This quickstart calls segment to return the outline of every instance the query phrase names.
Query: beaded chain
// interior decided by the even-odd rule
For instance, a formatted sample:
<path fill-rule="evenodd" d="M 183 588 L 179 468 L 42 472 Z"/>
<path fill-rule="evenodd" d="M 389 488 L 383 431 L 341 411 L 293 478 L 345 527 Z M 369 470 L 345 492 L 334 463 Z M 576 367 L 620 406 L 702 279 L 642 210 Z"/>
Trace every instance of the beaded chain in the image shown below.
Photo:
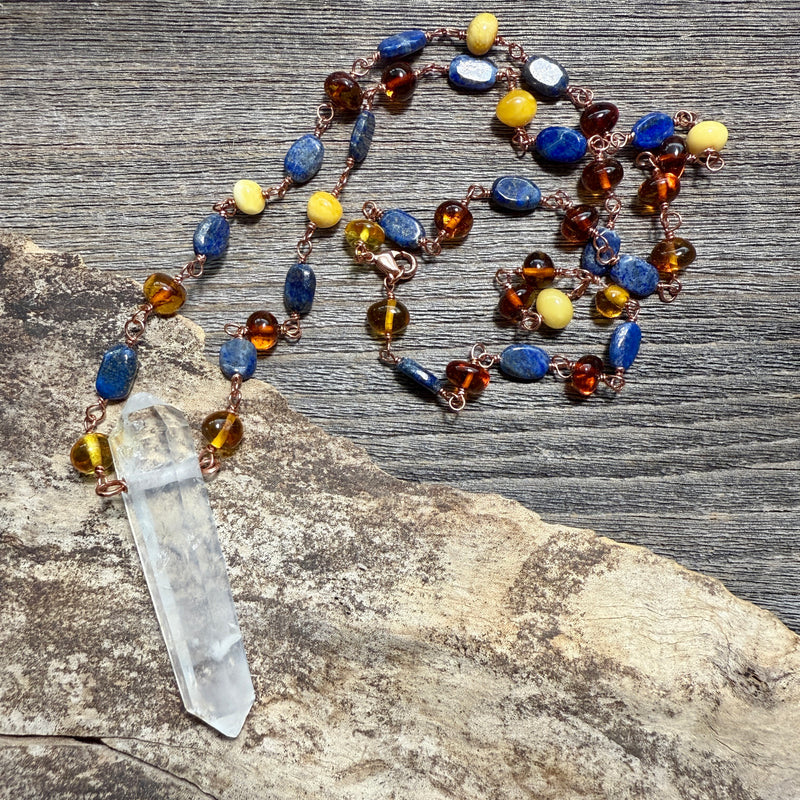
<path fill-rule="evenodd" d="M 175 276 L 154 272 L 143 285 L 145 299 L 124 325 L 124 341 L 104 353 L 95 382 L 97 400 L 86 409 L 83 434 L 71 449 L 71 461 L 78 471 L 95 476 L 97 494 L 111 496 L 127 490 L 123 480 L 109 480 L 113 462 L 107 436 L 97 431 L 110 402 L 122 400 L 131 392 L 138 368 L 137 346 L 151 317 L 175 315 L 186 299 L 186 281 L 201 277 L 208 262 L 225 254 L 235 216 L 256 216 L 295 187 L 308 183 L 319 172 L 325 152 L 322 137 L 338 116 L 356 115 L 344 168 L 332 190 L 313 192 L 307 202 L 308 223 L 296 246 L 296 261 L 287 271 L 283 297 L 288 316 L 282 323 L 270 311 L 255 310 L 244 323 L 224 326 L 230 337 L 220 348 L 219 364 L 231 387 L 225 407 L 206 416 L 201 427 L 206 444 L 199 455 L 202 474 L 213 474 L 221 468 L 220 456 L 234 451 L 244 434 L 239 412 L 242 384 L 255 373 L 258 357 L 271 352 L 281 338 L 294 343 L 302 336 L 301 320 L 312 309 L 317 277 L 308 262 L 317 230 L 335 227 L 344 215 L 339 199 L 353 170 L 365 161 L 374 135 L 376 99 L 398 106 L 409 99 L 423 76 L 446 77 L 455 89 L 469 93 L 488 93 L 499 81 L 507 90 L 494 109 L 499 121 L 513 130 L 511 143 L 520 155 L 531 151 L 541 162 L 576 165 L 590 154 L 580 176 L 580 189 L 597 201 L 577 204 L 563 188 L 545 195 L 531 179 L 517 175 L 498 176 L 490 188 L 471 184 L 461 199 L 444 201 L 434 212 L 435 237 L 428 237 L 421 222 L 402 208 L 383 210 L 371 201 L 363 205 L 363 218 L 348 222 L 345 232 L 357 262 L 374 266 L 383 278 L 385 297 L 368 308 L 367 323 L 382 341 L 379 359 L 459 412 L 488 386 L 493 366 L 510 379 L 532 382 L 550 374 L 565 380 L 577 395 L 590 396 L 603 385 L 618 393 L 641 345 L 640 301 L 653 294 L 671 303 L 683 289 L 677 275 L 697 257 L 692 243 L 675 235 L 683 219 L 670 205 L 679 193 L 683 171 L 692 164 L 716 172 L 724 166 L 720 151 L 728 139 L 726 126 L 683 109 L 672 116 L 656 110 L 638 119 L 627 133 L 614 130 L 620 113 L 613 103 L 595 100 L 591 89 L 571 84 L 566 70 L 551 57 L 527 54 L 521 46 L 499 35 L 497 18 L 486 13 L 475 16 L 467 29 L 410 30 L 384 38 L 369 57 L 356 59 L 349 71 L 335 71 L 324 80 L 325 101 L 318 107 L 315 129 L 292 143 L 284 158 L 284 180 L 265 189 L 253 180 L 236 181 L 231 196 L 217 203 L 197 227 L 193 236 L 194 256 Z M 407 308 L 396 297 L 397 285 L 414 277 L 420 257 L 435 258 L 445 245 L 464 239 L 473 227 L 472 202 L 483 201 L 512 214 L 528 214 L 538 209 L 557 213 L 563 239 L 583 247 L 578 268 L 556 267 L 547 252 L 533 251 L 517 269 L 498 269 L 493 278 L 500 293 L 498 315 L 523 332 L 564 329 L 573 317 L 573 303 L 594 287 L 596 314 L 605 319 L 624 319 L 613 329 L 608 348 L 609 372 L 600 356 L 588 355 L 573 361 L 562 355 L 550 356 L 539 346 L 517 341 L 496 354 L 476 342 L 467 358 L 449 362 L 443 378 L 393 349 L 410 320 Z M 617 156 L 627 149 L 634 150 L 633 165 L 647 173 L 635 200 L 640 211 L 657 214 L 664 235 L 646 259 L 623 253 L 616 227 L 623 205 L 615 190 L 625 173 Z M 537 110 L 535 94 L 550 100 L 564 98 L 580 112 L 579 129 L 550 125 L 532 136 L 527 129 Z M 458 54 L 447 66 L 434 63 L 415 68 L 404 60 L 421 52 L 431 42 L 466 42 L 467 53 Z M 493 49 L 504 53 L 509 65 L 501 69 L 485 55 Z M 380 80 L 365 90 L 366 81 L 375 68 L 382 68 Z M 550 285 L 559 279 L 573 282 L 569 292 Z M 398 249 L 384 249 L 387 239 Z"/>

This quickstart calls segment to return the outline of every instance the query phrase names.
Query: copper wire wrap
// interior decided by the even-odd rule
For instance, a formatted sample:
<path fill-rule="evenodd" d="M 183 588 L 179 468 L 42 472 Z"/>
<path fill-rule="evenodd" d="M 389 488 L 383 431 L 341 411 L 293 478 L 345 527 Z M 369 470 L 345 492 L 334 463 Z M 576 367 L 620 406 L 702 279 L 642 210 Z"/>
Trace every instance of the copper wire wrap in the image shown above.
<path fill-rule="evenodd" d="M 98 401 L 88 406 L 85 413 L 84 422 L 84 429 L 85 433 L 89 433 L 94 432 L 99 424 L 105 419 L 108 400 L 98 396 Z"/>
<path fill-rule="evenodd" d="M 300 316 L 297 312 L 292 312 L 286 320 L 280 324 L 279 332 L 282 337 L 292 342 L 300 340 L 302 336 L 302 332 Z"/>
<path fill-rule="evenodd" d="M 96 479 L 95 493 L 99 496 L 108 498 L 116 496 L 127 491 L 127 485 L 124 480 L 118 479 L 108 480 L 106 471 L 102 466 L 98 465 L 94 471 Z"/>
<path fill-rule="evenodd" d="M 577 109 L 582 110 L 592 103 L 594 96 L 593 90 L 584 87 L 570 85 L 563 93 L 573 104 Z"/>
<path fill-rule="evenodd" d="M 218 456 L 216 448 L 209 444 L 204 447 L 198 454 L 198 459 L 201 473 L 205 476 L 209 477 L 218 473 L 221 468 L 221 462 Z"/>
<path fill-rule="evenodd" d="M 262 195 L 267 203 L 277 200 L 283 199 L 294 182 L 290 176 L 286 176 L 282 182 L 276 185 L 262 189 Z"/>
<path fill-rule="evenodd" d="M 149 302 L 140 306 L 137 310 L 126 322 L 124 326 L 125 343 L 130 347 L 134 347 L 144 335 L 147 323 L 154 310 L 154 306 Z"/>

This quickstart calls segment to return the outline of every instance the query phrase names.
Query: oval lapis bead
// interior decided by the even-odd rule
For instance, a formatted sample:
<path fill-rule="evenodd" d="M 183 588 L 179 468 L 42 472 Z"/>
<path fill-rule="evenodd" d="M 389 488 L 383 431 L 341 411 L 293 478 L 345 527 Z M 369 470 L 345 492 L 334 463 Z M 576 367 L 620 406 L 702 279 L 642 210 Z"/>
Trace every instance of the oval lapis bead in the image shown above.
<path fill-rule="evenodd" d="M 219 364 L 222 372 L 229 379 L 238 374 L 245 380 L 249 379 L 254 374 L 257 364 L 257 351 L 255 345 L 247 339 L 241 338 L 228 339 L 221 347 L 219 355 Z"/>
<path fill-rule="evenodd" d="M 503 373 L 510 377 L 525 381 L 538 380 L 548 373 L 550 365 L 550 357 L 542 348 L 529 344 L 520 343 L 507 346 L 501 353 L 499 365 Z"/>
<path fill-rule="evenodd" d="M 541 191 L 535 183 L 526 178 L 518 176 L 501 176 L 495 180 L 492 186 L 490 196 L 493 203 L 502 208 L 514 211 L 531 211 L 538 207 L 541 200 Z"/>
<path fill-rule="evenodd" d="M 652 112 L 640 118 L 632 127 L 633 145 L 641 150 L 650 150 L 659 148 L 666 139 L 674 134 L 674 122 L 670 116 L 662 112 Z"/>
<path fill-rule="evenodd" d="M 284 288 L 284 303 L 288 313 L 306 314 L 311 310 L 315 294 L 316 284 L 316 279 L 313 269 L 305 263 L 297 262 L 287 272 Z"/>
<path fill-rule="evenodd" d="M 534 146 L 536 153 L 545 160 L 557 163 L 573 163 L 579 161 L 585 153 L 587 148 L 587 141 L 583 134 L 574 129 L 561 126 L 551 126 L 541 130 L 535 139 Z"/>
<path fill-rule="evenodd" d="M 410 55 L 423 49 L 427 43 L 427 38 L 424 30 L 419 29 L 415 29 L 395 34 L 384 39 L 377 45 L 377 51 L 382 59 L 388 60 Z"/>
<path fill-rule="evenodd" d="M 306 134 L 295 141 L 286 153 L 284 160 L 285 174 L 298 184 L 306 183 L 316 175 L 322 164 L 324 156 L 324 146 L 321 140 L 315 134 Z"/>
<path fill-rule="evenodd" d="M 426 235 L 422 223 L 409 213 L 399 209 L 392 209 L 385 212 L 380 218 L 379 222 L 384 231 L 386 236 L 402 248 L 419 249 L 421 239 Z"/>
<path fill-rule="evenodd" d="M 621 324 L 613 332 L 609 345 L 609 362 L 616 368 L 628 369 L 633 363 L 639 351 L 642 336 L 640 326 L 635 322 L 630 321 Z"/>
<path fill-rule="evenodd" d="M 594 239 L 591 239 L 584 248 L 581 258 L 581 268 L 599 276 L 605 275 L 608 271 L 609 265 L 600 262 L 597 258 L 598 254 L 594 244 Z M 603 227 L 599 227 L 598 231 L 602 236 L 606 243 L 613 251 L 614 255 L 618 254 L 620 249 L 621 243 L 620 237 L 615 230 Z"/>
<path fill-rule="evenodd" d="M 638 297 L 647 297 L 656 290 L 659 280 L 659 273 L 653 265 L 639 257 L 625 254 L 619 257 L 619 261 L 610 268 L 609 275 L 614 282 Z"/>
<path fill-rule="evenodd" d="M 119 344 L 112 347 L 104 353 L 97 375 L 95 385 L 97 393 L 100 397 L 110 401 L 120 400 L 126 398 L 133 387 L 138 367 L 138 358 L 135 350 L 125 344 Z"/>
<path fill-rule="evenodd" d="M 452 59 L 449 66 L 448 77 L 451 84 L 456 88 L 471 91 L 485 91 L 491 89 L 496 84 L 497 67 L 491 60 L 462 54 Z"/>
<path fill-rule="evenodd" d="M 407 357 L 401 357 L 395 365 L 396 371 L 405 376 L 434 394 L 438 393 L 445 382 L 434 373 L 421 366 L 417 361 Z"/>
<path fill-rule="evenodd" d="M 525 82 L 536 92 L 545 97 L 554 98 L 560 96 L 568 88 L 569 80 L 566 70 L 555 60 L 541 55 L 533 55 L 527 60 L 522 69 L 522 76 Z"/>
<path fill-rule="evenodd" d="M 228 247 L 230 232 L 230 225 L 226 217 L 215 213 L 209 215 L 200 222 L 195 230 L 193 240 L 194 252 L 198 255 L 204 255 L 209 259 L 221 256 Z"/>
<path fill-rule="evenodd" d="M 365 160 L 371 146 L 375 128 L 375 116 L 370 110 L 363 110 L 359 115 L 352 130 L 349 148 L 349 156 L 353 158 L 358 165 Z"/>

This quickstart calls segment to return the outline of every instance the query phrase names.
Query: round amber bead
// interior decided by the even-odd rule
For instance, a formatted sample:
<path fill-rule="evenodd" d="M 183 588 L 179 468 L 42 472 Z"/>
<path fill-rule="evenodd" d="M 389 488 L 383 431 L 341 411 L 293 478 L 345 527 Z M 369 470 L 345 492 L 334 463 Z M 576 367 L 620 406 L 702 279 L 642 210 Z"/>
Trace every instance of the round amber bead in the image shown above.
<path fill-rule="evenodd" d="M 528 255 L 521 269 L 522 276 L 528 286 L 534 288 L 541 288 L 550 284 L 555 279 L 555 268 L 551 258 L 547 253 L 540 251 L 534 251 Z"/>
<path fill-rule="evenodd" d="M 687 153 L 676 153 L 668 152 L 659 154 L 656 158 L 656 163 L 662 172 L 671 174 L 678 178 L 682 177 L 685 169 L 687 158 Z"/>
<path fill-rule="evenodd" d="M 452 200 L 443 202 L 436 210 L 434 216 L 434 223 L 437 229 L 443 234 L 445 239 L 454 241 L 464 239 L 470 231 L 473 224 L 473 216 L 470 210 L 464 203 Z"/>
<path fill-rule="evenodd" d="M 614 188 L 620 183 L 624 175 L 624 170 L 621 163 L 612 157 L 601 160 L 592 161 L 584 167 L 581 177 L 581 182 L 585 189 L 594 194 L 601 194 Z"/>
<path fill-rule="evenodd" d="M 580 118 L 580 127 L 585 136 L 588 138 L 594 135 L 602 135 L 611 131 L 617 123 L 619 118 L 619 109 L 615 104 L 603 101 L 589 104 L 583 111 Z"/>
<path fill-rule="evenodd" d="M 687 240 L 679 237 L 663 240 L 654 247 L 648 260 L 661 272 L 668 273 L 676 273 L 693 262 L 696 257 L 696 251 L 693 245 Z"/>
<path fill-rule="evenodd" d="M 451 361 L 446 368 L 446 377 L 458 388 L 464 390 L 467 395 L 476 396 L 482 393 L 490 382 L 490 373 L 484 368 L 470 361 Z"/>
<path fill-rule="evenodd" d="M 515 320 L 519 318 L 522 310 L 528 308 L 532 305 L 533 297 L 533 291 L 530 289 L 516 290 L 513 288 L 508 288 L 501 296 L 498 306 L 498 312 L 505 318 L 511 320 Z"/>
<path fill-rule="evenodd" d="M 363 95 L 360 85 L 347 72 L 337 71 L 327 76 L 324 83 L 324 89 L 334 107 L 340 109 L 348 111 L 355 111 L 360 108 Z"/>
<path fill-rule="evenodd" d="M 153 306 L 156 314 L 166 316 L 176 313 L 186 300 L 186 291 L 182 283 L 163 273 L 153 273 L 146 279 L 143 289 L 145 297 Z"/>
<path fill-rule="evenodd" d="M 103 433 L 91 432 L 80 437 L 71 448 L 70 459 L 74 468 L 84 474 L 93 474 L 96 467 L 101 466 L 107 472 L 113 471 L 113 461 L 107 437 Z"/>
<path fill-rule="evenodd" d="M 202 435 L 210 445 L 220 450 L 233 450 L 238 446 L 243 436 L 243 426 L 239 416 L 233 412 L 225 410 L 211 413 L 204 419 L 201 427 Z"/>
<path fill-rule="evenodd" d="M 389 100 L 402 102 L 409 99 L 412 95 L 416 87 L 417 79 L 411 66 L 404 62 L 397 62 L 388 66 L 382 73 L 381 81 L 384 87 L 384 92 Z"/>
<path fill-rule="evenodd" d="M 510 91 L 499 101 L 496 107 L 496 116 L 502 123 L 510 127 L 525 127 L 534 117 L 537 110 L 537 103 L 533 95 L 523 89 L 518 88 Z"/>
<path fill-rule="evenodd" d="M 617 285 L 611 284 L 595 295 L 595 303 L 598 313 L 607 318 L 612 319 L 619 317 L 630 297 L 629 292 L 622 287 Z"/>
<path fill-rule="evenodd" d="M 598 386 L 603 373 L 604 367 L 602 360 L 596 356 L 591 355 L 589 356 L 584 356 L 575 363 L 572 370 L 571 381 L 575 389 L 583 396 L 588 396 L 594 393 Z"/>
<path fill-rule="evenodd" d="M 345 238 L 349 245 L 354 246 L 361 241 L 369 250 L 376 250 L 385 242 L 385 234 L 383 228 L 378 224 L 369 220 L 363 219 L 349 221 L 345 229 Z"/>
<path fill-rule="evenodd" d="M 391 336 L 401 334 L 410 322 L 409 313 L 405 305 L 394 298 L 387 298 L 371 305 L 367 312 L 367 321 L 374 332 L 381 336 Z"/>
<path fill-rule="evenodd" d="M 568 209 L 565 216 L 561 224 L 561 230 L 562 234 L 568 241 L 578 243 L 588 241 L 592 234 L 592 230 L 596 227 L 599 219 L 599 213 L 593 206 L 587 205 L 578 205 Z"/>
<path fill-rule="evenodd" d="M 268 311 L 260 310 L 251 314 L 246 323 L 246 337 L 255 347 L 258 353 L 264 353 L 272 349 L 276 344 L 279 338 L 280 326 L 275 316 Z"/>
<path fill-rule="evenodd" d="M 665 173 L 661 175 L 652 177 L 642 183 L 639 188 L 638 193 L 639 198 L 644 205 L 655 209 L 664 203 L 668 203 L 676 198 L 680 190 L 680 179 L 676 176 L 670 173 Z"/>

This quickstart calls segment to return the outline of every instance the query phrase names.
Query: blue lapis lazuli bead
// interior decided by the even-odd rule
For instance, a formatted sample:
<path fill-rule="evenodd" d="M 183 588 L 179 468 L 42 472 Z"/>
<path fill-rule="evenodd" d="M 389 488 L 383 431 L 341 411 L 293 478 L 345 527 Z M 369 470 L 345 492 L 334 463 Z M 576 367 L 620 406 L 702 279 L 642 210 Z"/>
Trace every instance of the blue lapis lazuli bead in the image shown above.
<path fill-rule="evenodd" d="M 427 389 L 434 394 L 438 393 L 445 382 L 434 373 L 421 366 L 419 363 L 408 357 L 401 357 L 395 365 L 396 371 L 410 379 L 419 385 Z"/>
<path fill-rule="evenodd" d="M 613 332 L 609 346 L 609 361 L 616 368 L 628 369 L 633 363 L 639 351 L 642 335 L 640 326 L 635 322 L 630 321 L 621 324 Z"/>
<path fill-rule="evenodd" d="M 396 34 L 386 38 L 379 43 L 377 47 L 377 51 L 382 59 L 389 60 L 411 55 L 423 49 L 427 43 L 427 38 L 424 30 L 419 29 L 415 29 Z"/>
<path fill-rule="evenodd" d="M 594 240 L 590 240 L 584 248 L 581 258 L 581 268 L 599 276 L 605 275 L 608 271 L 609 265 L 600 262 L 597 257 L 597 250 L 595 249 Z M 619 235 L 612 229 L 600 227 L 597 232 L 601 234 L 605 242 L 613 250 L 614 256 L 619 253 L 621 242 Z"/>
<path fill-rule="evenodd" d="M 306 134 L 295 141 L 286 153 L 284 160 L 284 168 L 286 175 L 298 184 L 306 183 L 316 175 L 322 164 L 324 156 L 324 146 L 321 140 L 315 134 Z"/>
<path fill-rule="evenodd" d="M 229 379 L 238 374 L 245 380 L 249 379 L 254 374 L 257 364 L 257 351 L 253 343 L 246 339 L 240 338 L 231 338 L 220 347 L 219 364 L 222 372 Z"/>
<path fill-rule="evenodd" d="M 353 158 L 358 165 L 365 160 L 371 146 L 375 128 L 375 116 L 370 110 L 362 110 L 359 115 L 352 130 L 349 148 L 349 156 Z"/>
<path fill-rule="evenodd" d="M 284 303 L 288 313 L 306 314 L 311 310 L 315 294 L 316 284 L 316 279 L 313 269 L 305 263 L 297 262 L 287 272 L 284 287 Z"/>
<path fill-rule="evenodd" d="M 579 161 L 585 153 L 587 148 L 587 141 L 582 133 L 572 128 L 557 126 L 551 126 L 541 130 L 536 137 L 534 145 L 537 154 L 542 158 L 548 161 L 558 163 L 573 163 Z"/>
<path fill-rule="evenodd" d="M 121 400 L 127 397 L 133 387 L 138 367 L 138 358 L 135 350 L 125 344 L 119 344 L 112 347 L 104 353 L 98 372 L 95 385 L 97 393 L 100 397 L 110 401 Z"/>
<path fill-rule="evenodd" d="M 518 176 L 501 176 L 495 180 L 492 186 L 490 196 L 493 203 L 500 207 L 508 210 L 526 212 L 537 208 L 541 200 L 541 191 L 535 183 L 526 178 Z"/>
<path fill-rule="evenodd" d="M 673 135 L 675 130 L 672 118 L 664 112 L 652 112 L 640 118 L 632 127 L 633 145 L 641 150 L 651 150 L 660 147 L 664 140 Z"/>
<path fill-rule="evenodd" d="M 385 212 L 380 218 L 379 222 L 384 231 L 386 236 L 402 248 L 413 249 L 419 249 L 421 239 L 426 235 L 422 223 L 409 213 L 399 209 L 392 209 Z"/>
<path fill-rule="evenodd" d="M 525 381 L 540 380 L 548 372 L 550 365 L 550 357 L 542 348 L 529 344 L 519 343 L 508 346 L 501 352 L 499 366 L 503 373 L 510 377 Z"/>
<path fill-rule="evenodd" d="M 194 250 L 197 255 L 204 255 L 209 259 L 221 256 L 227 250 L 230 233 L 230 224 L 226 217 L 215 213 L 206 217 L 200 222 L 195 230 L 193 241 Z"/>
<path fill-rule="evenodd" d="M 559 97 L 567 88 L 569 84 L 569 78 L 565 69 L 556 61 L 548 57 L 540 55 L 532 55 L 522 67 L 522 77 L 529 87 L 542 96 L 552 98 Z"/>
<path fill-rule="evenodd" d="M 496 83 L 497 67 L 490 59 L 478 58 L 463 54 L 453 58 L 450 63 L 448 75 L 450 83 L 457 88 L 472 91 L 486 91 L 492 88 Z"/>
<path fill-rule="evenodd" d="M 656 290 L 659 280 L 659 274 L 655 266 L 639 257 L 631 255 L 622 255 L 609 271 L 609 275 L 614 282 L 640 298 L 647 297 Z"/>

